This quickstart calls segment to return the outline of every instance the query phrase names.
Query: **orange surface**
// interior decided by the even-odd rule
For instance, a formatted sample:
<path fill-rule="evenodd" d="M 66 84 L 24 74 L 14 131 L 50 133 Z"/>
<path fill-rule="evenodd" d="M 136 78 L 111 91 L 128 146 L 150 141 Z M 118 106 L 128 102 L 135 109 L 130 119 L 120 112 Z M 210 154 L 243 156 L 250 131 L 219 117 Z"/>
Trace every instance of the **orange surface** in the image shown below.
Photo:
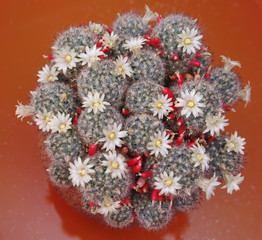
<path fill-rule="evenodd" d="M 262 12 L 262 5 L 260 0 L 242 0 L 237 1 L 221 0 L 165 0 L 153 1 L 135 0 L 107 1 L 85 0 L 48 0 L 42 1 L 36 0 L 1 1 L 0 19 L 1 30 L 0 73 L 1 79 L 0 112 L 1 116 L 0 177 L 0 239 L 115 239 L 137 240 L 156 239 L 172 240 L 182 239 L 262 239 L 262 213 L 261 202 L 262 198 L 261 175 L 262 161 L 260 153 L 261 147 L 261 81 L 262 77 L 261 54 L 262 36 L 261 32 Z M 37 142 L 37 129 L 15 119 L 14 112 L 17 99 L 27 104 L 29 96 L 29 91 L 35 89 L 37 71 L 44 65 L 45 61 L 41 56 L 50 52 L 50 48 L 55 35 L 68 26 L 80 24 L 90 20 L 105 23 L 110 25 L 118 12 L 122 12 L 131 9 L 143 10 L 145 3 L 161 14 L 177 10 L 198 18 L 205 32 L 205 39 L 214 54 L 214 63 L 220 63 L 219 55 L 223 54 L 241 62 L 243 66 L 239 71 L 245 84 L 249 79 L 252 86 L 252 101 L 245 110 L 244 104 L 240 102 L 236 107 L 237 112 L 228 114 L 231 125 L 226 129 L 230 132 L 237 130 L 242 137 L 246 137 L 248 143 L 246 147 L 247 157 L 247 165 L 244 171 L 245 180 L 240 186 L 241 190 L 229 196 L 224 189 L 216 191 L 216 197 L 204 202 L 199 209 L 189 214 L 179 214 L 168 228 L 157 233 L 149 232 L 139 229 L 115 230 L 85 218 L 66 205 L 48 183 L 41 164 Z"/>

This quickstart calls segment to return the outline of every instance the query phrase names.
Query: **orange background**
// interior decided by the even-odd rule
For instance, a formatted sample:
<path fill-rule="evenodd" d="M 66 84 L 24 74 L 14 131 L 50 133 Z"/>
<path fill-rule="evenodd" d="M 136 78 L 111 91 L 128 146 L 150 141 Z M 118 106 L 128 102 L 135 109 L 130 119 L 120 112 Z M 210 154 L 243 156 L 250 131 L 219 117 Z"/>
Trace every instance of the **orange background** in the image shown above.
<path fill-rule="evenodd" d="M 262 36 L 261 32 L 262 14 L 262 3 L 258 0 L 242 0 L 237 1 L 221 0 L 162 0 L 157 1 L 131 0 L 112 1 L 78 0 L 16 0 L 2 1 L 1 6 L 0 23 L 1 27 L 0 74 L 1 80 L 0 119 L 1 123 L 0 134 L 1 138 L 0 158 L 0 239 L 112 239 L 116 240 L 121 239 L 161 239 L 165 240 L 190 239 L 262 239 L 262 213 L 261 202 L 262 198 L 261 175 L 262 162 L 261 155 L 261 89 L 262 74 L 261 57 Z M 246 179 L 240 186 L 241 190 L 229 196 L 225 190 L 217 189 L 215 198 L 208 201 L 204 201 L 200 208 L 188 214 L 179 214 L 167 229 L 154 233 L 138 229 L 114 230 L 85 218 L 66 205 L 48 183 L 42 167 L 37 142 L 37 129 L 15 119 L 14 112 L 17 99 L 26 104 L 29 99 L 29 91 L 35 88 L 37 79 L 36 73 L 46 63 L 41 54 L 48 54 L 55 35 L 60 31 L 71 25 L 86 23 L 90 20 L 110 25 L 118 12 L 134 9 L 144 12 L 145 2 L 152 9 L 163 15 L 168 12 L 178 10 L 199 19 L 205 33 L 205 39 L 214 54 L 214 64 L 219 64 L 221 54 L 242 62 L 242 68 L 238 70 L 245 84 L 249 79 L 252 86 L 252 101 L 245 110 L 243 102 L 239 103 L 236 107 L 237 112 L 227 114 L 231 125 L 226 129 L 230 132 L 237 130 L 242 137 L 246 137 L 247 166 L 243 173 Z"/>

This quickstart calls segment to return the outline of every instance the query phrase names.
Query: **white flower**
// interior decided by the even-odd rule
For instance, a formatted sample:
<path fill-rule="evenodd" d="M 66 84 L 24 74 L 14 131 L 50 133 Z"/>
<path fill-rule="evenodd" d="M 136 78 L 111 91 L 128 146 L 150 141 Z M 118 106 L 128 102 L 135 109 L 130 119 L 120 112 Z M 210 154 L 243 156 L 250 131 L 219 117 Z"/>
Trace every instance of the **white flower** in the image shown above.
<path fill-rule="evenodd" d="M 236 135 L 238 134 L 236 130 L 234 134 L 235 135 L 231 134 L 231 138 L 230 139 L 226 139 L 226 143 L 225 147 L 227 151 L 227 152 L 234 151 L 234 152 L 244 154 L 243 149 L 245 148 L 244 145 L 246 144 L 245 139 L 246 138 L 242 138 Z"/>
<path fill-rule="evenodd" d="M 42 68 L 43 69 L 39 71 L 37 76 L 39 77 L 38 82 L 44 83 L 51 82 L 58 80 L 58 77 L 57 76 L 59 72 L 57 70 L 55 66 L 53 66 L 50 68 L 47 64 Z"/>
<path fill-rule="evenodd" d="M 240 91 L 240 97 L 246 102 L 245 104 L 245 108 L 246 106 L 250 101 L 251 97 L 251 90 L 250 81 L 248 81 L 248 83 L 244 88 L 244 89 Z"/>
<path fill-rule="evenodd" d="M 213 116 L 209 115 L 206 117 L 206 124 L 207 128 L 202 132 L 205 133 L 206 133 L 210 131 L 210 135 L 213 136 L 216 134 L 219 135 L 220 131 L 224 131 L 224 127 L 229 125 L 229 123 L 225 123 L 229 120 L 224 118 L 226 117 L 225 116 L 221 116 L 221 114 L 220 112 L 217 116 Z"/>
<path fill-rule="evenodd" d="M 105 173 L 111 173 L 111 177 L 114 178 L 118 177 L 119 178 L 121 179 L 125 174 L 127 170 L 127 165 L 123 156 L 124 155 L 119 154 L 115 154 L 117 153 L 113 150 L 113 151 L 108 153 L 108 156 L 107 154 L 103 154 L 106 159 L 107 159 L 106 161 L 102 161 L 102 165 L 107 167 L 107 169 Z"/>
<path fill-rule="evenodd" d="M 103 30 L 103 26 L 100 24 L 94 23 L 90 21 L 89 24 L 89 30 L 94 33 L 97 34 L 101 33 Z"/>
<path fill-rule="evenodd" d="M 101 208 L 98 208 L 97 212 L 105 216 L 105 217 L 110 213 L 116 212 L 118 208 L 120 208 L 121 207 L 120 202 L 121 201 L 115 201 L 115 203 L 112 199 L 108 198 L 105 198 L 102 203 L 99 203 L 100 207 Z"/>
<path fill-rule="evenodd" d="M 206 154 L 205 153 L 205 148 L 201 145 L 197 143 L 196 145 L 191 148 L 191 149 L 193 152 L 191 156 L 191 160 L 194 164 L 194 168 L 195 167 L 201 166 L 203 172 L 209 168 L 208 162 L 209 164 L 210 159 L 208 155 Z"/>
<path fill-rule="evenodd" d="M 120 131 L 122 127 L 122 126 L 121 122 L 117 127 L 117 125 L 115 122 L 114 124 L 109 126 L 108 129 L 104 129 L 103 132 L 105 136 L 105 137 L 99 140 L 101 142 L 105 142 L 102 148 L 103 149 L 107 148 L 106 149 L 106 151 L 113 150 L 114 150 L 116 146 L 119 147 L 121 147 L 124 142 L 120 139 L 127 136 L 127 131 Z"/>
<path fill-rule="evenodd" d="M 159 193 L 159 195 L 168 195 L 170 194 L 175 195 L 177 189 L 181 189 L 182 187 L 182 185 L 178 183 L 181 178 L 182 177 L 174 177 L 174 174 L 172 170 L 169 175 L 165 172 L 160 174 L 160 178 L 156 177 L 155 178 L 156 181 L 154 182 L 155 188 L 161 190 Z"/>
<path fill-rule="evenodd" d="M 201 107 L 205 107 L 205 104 L 200 102 L 203 97 L 202 95 L 193 90 L 189 93 L 187 89 L 185 92 L 181 92 L 181 97 L 183 98 L 178 98 L 176 99 L 178 103 L 174 105 L 177 107 L 183 107 L 182 111 L 181 112 L 182 115 L 186 115 L 186 119 L 187 118 L 191 115 L 191 112 L 195 118 L 196 117 L 203 111 L 199 108 Z"/>
<path fill-rule="evenodd" d="M 131 77 L 133 72 L 132 67 L 131 69 L 130 63 L 126 62 L 128 61 L 128 57 L 124 57 L 120 55 L 117 59 L 115 62 L 114 60 L 115 68 L 113 72 L 114 75 L 117 76 L 123 76 L 121 77 L 126 78 L 126 76 L 127 76 Z"/>
<path fill-rule="evenodd" d="M 150 155 L 156 154 L 155 155 L 156 157 L 160 154 L 165 157 L 167 155 L 168 151 L 168 150 L 172 147 L 168 144 L 172 142 L 172 140 L 169 140 L 169 135 L 168 135 L 165 130 L 162 134 L 161 131 L 158 131 L 158 133 L 155 133 L 153 137 L 152 135 L 150 138 L 151 141 L 148 143 L 147 148 L 149 151 L 150 149 Z"/>
<path fill-rule="evenodd" d="M 77 161 L 76 159 L 74 162 L 74 164 L 70 162 L 69 164 L 70 166 L 69 170 L 70 174 L 71 175 L 67 178 L 71 179 L 73 186 L 77 186 L 77 187 L 81 185 L 84 189 L 86 183 L 87 183 L 92 179 L 90 175 L 91 174 L 95 172 L 92 168 L 95 166 L 91 164 L 88 165 L 88 163 L 90 159 L 88 158 L 87 157 L 83 163 L 81 159 L 79 156 Z"/>
<path fill-rule="evenodd" d="M 34 108 L 32 106 L 28 105 L 24 105 L 21 103 L 19 101 L 17 106 L 16 104 L 16 110 L 15 114 L 17 115 L 17 118 L 21 118 L 22 121 L 24 117 L 32 116 L 34 113 Z"/>
<path fill-rule="evenodd" d="M 103 35 L 102 39 L 103 41 L 102 40 L 103 47 L 106 47 L 104 48 L 109 47 L 111 49 L 113 49 L 115 46 L 116 42 L 119 38 L 120 37 L 116 34 L 113 33 L 115 32 L 111 32 L 111 34 L 107 32 Z"/>
<path fill-rule="evenodd" d="M 240 68 L 241 68 L 241 66 L 240 62 L 236 61 L 232 61 L 231 59 L 226 57 L 222 55 L 220 57 L 222 58 L 222 62 L 224 62 L 224 72 L 230 72 L 232 68 L 236 66 Z"/>
<path fill-rule="evenodd" d="M 69 129 L 71 129 L 72 119 L 69 114 L 65 115 L 64 113 L 58 113 L 58 116 L 53 116 L 53 117 L 50 122 L 50 128 L 52 131 L 53 132 L 57 132 L 62 133 L 60 132 L 65 132 Z"/>
<path fill-rule="evenodd" d="M 96 91 L 93 95 L 91 92 L 88 92 L 88 97 L 83 97 L 83 107 L 88 107 L 88 113 L 92 111 L 96 114 L 100 111 L 101 112 L 102 112 L 107 108 L 104 106 L 109 105 L 111 104 L 105 101 L 104 100 L 105 94 L 102 94 L 100 98 L 100 94 L 97 92 Z"/>
<path fill-rule="evenodd" d="M 144 43 L 145 43 L 146 39 L 143 39 L 145 38 L 139 36 L 139 37 L 134 38 L 133 36 L 130 40 L 126 40 L 124 45 L 123 43 L 123 46 L 124 48 L 130 51 L 137 56 L 139 56 L 141 48 L 142 48 Z"/>
<path fill-rule="evenodd" d="M 146 4 L 145 6 L 146 12 L 142 19 L 143 23 L 146 25 L 148 25 L 149 22 L 154 21 L 157 19 L 158 15 L 156 12 L 154 14 L 153 10 L 152 12 Z"/>
<path fill-rule="evenodd" d="M 214 192 L 214 191 L 216 187 L 217 186 L 221 184 L 221 183 L 217 181 L 218 177 L 217 178 L 215 174 L 214 174 L 212 178 L 211 179 L 201 178 L 196 181 L 197 185 L 206 193 L 206 198 L 208 201 L 211 197 L 211 195 L 215 195 Z"/>
<path fill-rule="evenodd" d="M 241 178 L 241 173 L 237 174 L 239 175 L 234 176 L 231 174 L 223 174 L 223 177 L 226 183 L 226 185 L 222 187 L 222 189 L 227 188 L 227 193 L 232 194 L 233 190 L 238 191 L 240 189 L 238 185 L 244 180 L 244 179 L 243 175 Z"/>
<path fill-rule="evenodd" d="M 151 103 L 151 111 L 152 111 L 154 116 L 158 115 L 159 120 L 160 119 L 163 119 L 163 116 L 168 114 L 172 110 L 171 106 L 173 105 L 172 100 L 171 98 L 168 98 L 168 95 L 162 95 L 164 94 L 159 95 L 158 93 L 158 97 L 157 99 L 153 98 L 153 103 Z"/>
<path fill-rule="evenodd" d="M 62 49 L 57 51 L 54 56 L 55 57 L 54 60 L 56 64 L 54 65 L 56 66 L 58 70 L 62 70 L 64 74 L 66 73 L 67 69 L 71 69 L 75 67 L 76 67 L 76 63 L 80 61 L 76 56 L 77 55 L 75 51 L 73 50 L 69 50 L 69 49 L 67 46 L 66 48 L 62 48 Z"/>
<path fill-rule="evenodd" d="M 192 29 L 190 30 L 187 26 L 186 30 L 182 30 L 182 33 L 178 34 L 178 36 L 177 40 L 179 44 L 178 43 L 178 48 L 184 47 L 183 48 L 183 52 L 185 52 L 188 54 L 195 53 L 196 51 L 196 49 L 200 49 L 201 43 L 198 41 L 203 37 L 202 35 L 198 35 L 198 33 L 197 29 Z"/>
<path fill-rule="evenodd" d="M 34 120 L 36 124 L 36 126 L 37 124 L 40 130 L 41 128 L 43 132 L 48 132 L 50 129 L 50 123 L 53 116 L 53 113 L 51 112 L 47 112 L 45 111 L 44 113 L 38 112 L 40 113 L 37 113 L 35 118 L 34 119 Z"/>
<path fill-rule="evenodd" d="M 82 62 L 82 65 L 88 64 L 88 67 L 96 66 L 97 64 L 101 59 L 98 57 L 104 55 L 104 54 L 101 50 L 101 48 L 96 48 L 96 45 L 95 45 L 91 48 L 90 49 L 87 45 L 86 47 L 86 51 L 85 53 L 81 53 L 79 56 Z"/>

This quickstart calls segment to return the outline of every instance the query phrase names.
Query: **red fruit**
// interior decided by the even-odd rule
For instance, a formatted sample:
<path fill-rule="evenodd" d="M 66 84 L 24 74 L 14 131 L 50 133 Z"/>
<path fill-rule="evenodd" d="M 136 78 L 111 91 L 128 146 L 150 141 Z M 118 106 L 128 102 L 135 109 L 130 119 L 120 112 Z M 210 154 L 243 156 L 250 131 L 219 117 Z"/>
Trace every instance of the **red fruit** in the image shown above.
<path fill-rule="evenodd" d="M 180 73 L 179 76 L 177 79 L 177 83 L 179 87 L 181 87 L 183 83 L 184 82 L 183 77 Z"/>
<path fill-rule="evenodd" d="M 141 176 L 141 177 L 146 178 L 150 177 L 152 174 L 152 170 L 148 170 L 148 171 L 142 173 Z"/>
<path fill-rule="evenodd" d="M 76 125 L 77 125 L 78 121 L 78 118 L 76 116 L 73 120 L 73 124 Z"/>
<path fill-rule="evenodd" d="M 163 201 L 164 200 L 164 196 L 162 195 L 158 195 L 158 201 Z"/>
<path fill-rule="evenodd" d="M 110 48 L 108 46 L 102 50 L 105 54 L 109 52 L 110 50 Z"/>
<path fill-rule="evenodd" d="M 183 142 L 183 138 L 182 137 L 178 137 L 175 143 L 176 146 L 180 146 Z"/>
<path fill-rule="evenodd" d="M 213 142 L 216 138 L 215 136 L 210 136 L 208 140 L 208 144 L 209 143 Z"/>
<path fill-rule="evenodd" d="M 191 65 L 199 67 L 201 64 L 199 61 L 195 60 L 191 60 L 190 62 L 190 66 Z"/>
<path fill-rule="evenodd" d="M 151 39 L 150 34 L 149 36 L 148 34 L 143 37 L 147 40 Z"/>
<path fill-rule="evenodd" d="M 136 186 L 133 184 L 131 184 L 129 185 L 130 189 L 136 189 Z"/>
<path fill-rule="evenodd" d="M 80 108 L 76 110 L 77 115 L 78 114 L 81 114 L 82 110 L 82 108 L 81 110 Z"/>
<path fill-rule="evenodd" d="M 153 46 L 154 45 L 154 41 L 152 39 L 148 39 L 147 42 L 149 45 Z"/>
<path fill-rule="evenodd" d="M 143 193 L 143 192 L 142 188 L 139 188 L 135 190 L 139 193 Z"/>
<path fill-rule="evenodd" d="M 205 77 L 206 81 L 207 80 L 210 78 L 211 74 L 208 72 L 206 72 Z"/>
<path fill-rule="evenodd" d="M 191 142 L 187 144 L 187 147 L 190 148 L 196 145 L 196 143 L 195 142 Z"/>
<path fill-rule="evenodd" d="M 160 41 L 159 37 L 154 37 L 153 42 L 154 46 L 156 47 L 160 47 Z"/>
<path fill-rule="evenodd" d="M 171 81 L 172 80 L 176 80 L 177 79 L 177 75 L 175 74 L 174 74 L 170 76 Z"/>
<path fill-rule="evenodd" d="M 150 154 L 148 153 L 144 153 L 144 155 L 146 158 L 150 157 Z"/>
<path fill-rule="evenodd" d="M 92 207 L 96 206 L 95 205 L 93 202 L 89 202 L 89 206 Z"/>
<path fill-rule="evenodd" d="M 49 54 L 48 57 L 50 60 L 54 59 L 54 56 L 51 54 Z"/>
<path fill-rule="evenodd" d="M 127 147 L 123 147 L 121 150 L 121 154 L 124 155 L 126 155 L 128 152 L 129 151 Z"/>
<path fill-rule="evenodd" d="M 172 57 L 173 62 L 174 61 L 178 61 L 179 59 L 179 55 L 178 54 L 174 54 Z"/>
<path fill-rule="evenodd" d="M 103 55 L 99 55 L 101 56 L 97 56 L 102 60 L 106 59 L 105 58 L 105 56 Z"/>
<path fill-rule="evenodd" d="M 131 172 L 133 173 L 137 173 L 141 171 L 142 170 L 142 166 L 139 164 L 137 164 L 131 168 Z"/>
<path fill-rule="evenodd" d="M 149 187 L 147 183 L 143 186 L 142 191 L 143 193 L 147 193 L 148 191 L 148 189 Z"/>
<path fill-rule="evenodd" d="M 128 205 L 132 202 L 131 201 L 127 196 L 122 202 L 126 204 L 127 205 Z"/>
<path fill-rule="evenodd" d="M 168 95 L 168 98 L 171 98 L 173 102 L 174 100 L 175 102 L 175 98 L 172 92 L 169 88 L 165 87 L 162 89 L 162 93 L 165 95 Z"/>
<path fill-rule="evenodd" d="M 167 130 L 166 132 L 166 136 L 169 135 L 171 135 L 171 133 L 175 133 L 171 130 Z"/>
<path fill-rule="evenodd" d="M 102 43 L 103 44 L 101 40 L 97 41 L 96 45 L 98 48 L 102 47 Z"/>
<path fill-rule="evenodd" d="M 152 191 L 151 198 L 151 200 L 154 201 L 156 201 L 159 195 L 159 190 L 155 189 Z"/>
<path fill-rule="evenodd" d="M 162 19 L 159 15 L 157 18 L 157 22 L 159 23 Z"/>
<path fill-rule="evenodd" d="M 130 113 L 127 109 L 123 108 L 122 110 L 122 114 L 126 116 L 128 116 Z"/>
<path fill-rule="evenodd" d="M 150 27 L 149 31 L 152 33 L 154 31 L 154 27 Z"/>
<path fill-rule="evenodd" d="M 136 183 L 139 188 L 142 188 L 145 184 L 146 183 L 146 179 L 142 177 L 138 177 L 140 178 L 136 181 L 138 182 Z"/>
<path fill-rule="evenodd" d="M 201 55 L 201 52 L 197 52 L 195 55 L 195 58 L 197 58 L 201 57 L 202 53 Z"/>
<path fill-rule="evenodd" d="M 185 129 L 184 125 L 181 125 L 179 129 L 179 136 L 183 138 L 185 134 Z"/>
<path fill-rule="evenodd" d="M 175 114 L 174 113 L 171 113 L 170 115 L 169 113 L 168 120 L 173 120 L 175 118 Z"/>
<path fill-rule="evenodd" d="M 93 144 L 91 144 L 89 148 L 89 155 L 91 156 L 95 155 L 95 154 L 97 150 L 97 145 Z"/>
<path fill-rule="evenodd" d="M 177 125 L 180 126 L 184 123 L 184 120 L 180 118 L 180 119 L 177 120 Z"/>
<path fill-rule="evenodd" d="M 129 167 L 134 166 L 134 165 L 140 163 L 138 162 L 142 159 L 141 155 L 138 156 L 126 162 Z"/>
<path fill-rule="evenodd" d="M 223 102 L 223 106 L 222 106 L 225 111 L 229 111 L 233 108 L 231 106 L 227 105 L 224 103 Z"/>
<path fill-rule="evenodd" d="M 163 56 L 164 52 L 163 54 L 163 50 L 159 50 L 157 53 L 158 55 Z"/>
<path fill-rule="evenodd" d="M 113 30 L 111 27 L 108 27 L 106 30 L 107 32 L 111 34 Z"/>
<path fill-rule="evenodd" d="M 169 196 L 169 200 L 173 200 L 175 198 L 174 195 L 170 194 Z"/>

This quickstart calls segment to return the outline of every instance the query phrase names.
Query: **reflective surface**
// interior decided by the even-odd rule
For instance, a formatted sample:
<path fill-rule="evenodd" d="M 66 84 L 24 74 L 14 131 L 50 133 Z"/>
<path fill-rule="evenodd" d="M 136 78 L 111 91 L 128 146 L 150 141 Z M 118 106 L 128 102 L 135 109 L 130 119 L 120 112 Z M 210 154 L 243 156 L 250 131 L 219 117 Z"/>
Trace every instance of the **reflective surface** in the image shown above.
<path fill-rule="evenodd" d="M 114 0 L 110 1 L 80 0 L 76 1 L 56 0 L 47 0 L 43 1 L 35 0 L 13 1 L 1 2 L 1 49 L 0 53 L 1 69 L 1 97 L 0 164 L 0 239 L 128 239 L 162 239 L 166 240 L 187 239 L 262 239 L 262 226 L 261 222 L 262 214 L 261 201 L 262 197 L 261 176 L 262 163 L 260 154 L 261 146 L 261 82 L 262 78 L 261 55 L 262 35 L 261 37 L 262 6 L 259 0 L 240 1 L 217 0 L 199 0 L 183 1 L 179 0 L 143 1 Z M 37 71 L 46 63 L 41 54 L 48 54 L 55 35 L 68 26 L 80 24 L 92 20 L 110 25 L 118 12 L 122 12 L 131 9 L 143 10 L 145 3 L 161 14 L 178 10 L 199 19 L 200 23 L 204 30 L 206 43 L 214 54 L 214 64 L 219 63 L 221 54 L 242 62 L 242 68 L 238 70 L 245 84 L 249 79 L 252 86 L 252 102 L 244 110 L 244 103 L 239 103 L 236 107 L 237 112 L 228 114 L 230 125 L 227 129 L 230 133 L 237 130 L 242 137 L 246 137 L 248 143 L 246 147 L 247 157 L 247 164 L 244 172 L 245 180 L 240 186 L 241 190 L 231 195 L 220 189 L 216 191 L 216 196 L 209 201 L 204 201 L 200 208 L 189 214 L 179 214 L 167 228 L 157 233 L 149 232 L 139 229 L 114 230 L 85 218 L 66 205 L 48 183 L 41 164 L 37 142 L 37 130 L 23 122 L 17 121 L 14 115 L 17 98 L 26 104 L 29 99 L 29 91 L 35 89 Z"/>

